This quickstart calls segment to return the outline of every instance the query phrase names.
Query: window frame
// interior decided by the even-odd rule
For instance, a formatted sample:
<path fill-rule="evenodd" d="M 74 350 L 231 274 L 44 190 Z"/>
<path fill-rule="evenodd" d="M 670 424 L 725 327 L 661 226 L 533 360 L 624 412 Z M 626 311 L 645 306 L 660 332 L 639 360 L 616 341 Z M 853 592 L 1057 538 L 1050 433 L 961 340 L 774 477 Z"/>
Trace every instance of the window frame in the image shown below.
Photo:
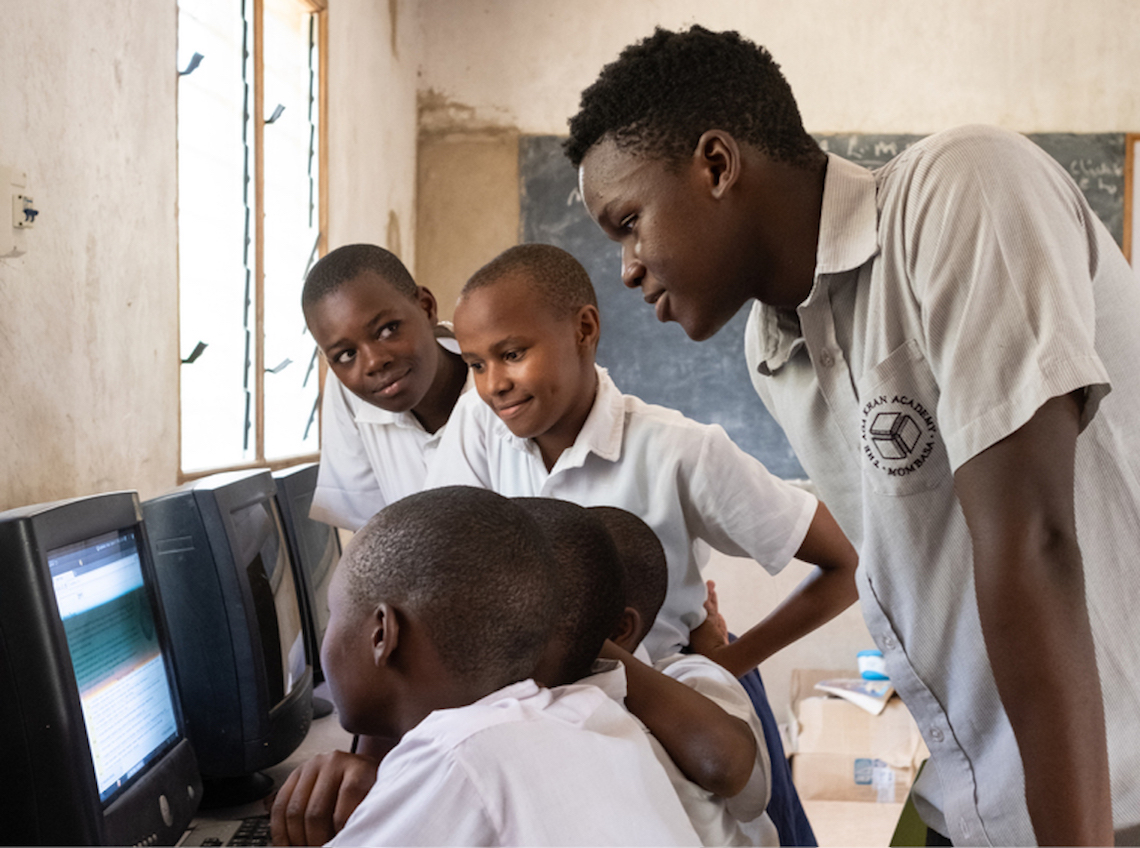
<path fill-rule="evenodd" d="M 254 261 L 253 288 L 255 325 L 253 358 L 255 403 L 254 418 L 254 458 L 246 462 L 186 471 L 183 466 L 181 367 L 178 382 L 178 469 L 177 480 L 179 484 L 221 472 L 265 468 L 276 470 L 301 463 L 319 460 L 320 451 L 268 460 L 265 455 L 265 298 L 264 131 L 265 125 L 264 0 L 252 0 L 253 18 L 252 36 L 253 50 L 253 131 Z M 318 237 L 316 255 L 321 258 L 327 252 L 329 211 L 328 148 L 328 0 L 294 0 L 314 17 L 317 31 L 316 40 L 318 53 L 317 84 Z M 320 400 L 323 396 L 327 367 L 324 357 L 318 355 L 318 445 L 321 432 Z M 181 303 L 181 281 L 179 277 L 179 303 Z M 179 327 L 179 350 L 182 341 Z"/>

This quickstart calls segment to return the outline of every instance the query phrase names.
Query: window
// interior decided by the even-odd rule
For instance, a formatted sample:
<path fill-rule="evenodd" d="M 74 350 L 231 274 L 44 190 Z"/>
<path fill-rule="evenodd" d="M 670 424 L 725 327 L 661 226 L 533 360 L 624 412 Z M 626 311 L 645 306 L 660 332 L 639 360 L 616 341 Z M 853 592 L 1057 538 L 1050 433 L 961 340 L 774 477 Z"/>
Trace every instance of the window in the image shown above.
<path fill-rule="evenodd" d="M 306 272 L 324 250 L 323 152 L 324 0 L 178 0 L 178 110 L 181 465 L 183 477 L 221 468 L 274 464 L 316 454 L 318 446 L 319 355 L 300 312 L 300 291 Z"/>

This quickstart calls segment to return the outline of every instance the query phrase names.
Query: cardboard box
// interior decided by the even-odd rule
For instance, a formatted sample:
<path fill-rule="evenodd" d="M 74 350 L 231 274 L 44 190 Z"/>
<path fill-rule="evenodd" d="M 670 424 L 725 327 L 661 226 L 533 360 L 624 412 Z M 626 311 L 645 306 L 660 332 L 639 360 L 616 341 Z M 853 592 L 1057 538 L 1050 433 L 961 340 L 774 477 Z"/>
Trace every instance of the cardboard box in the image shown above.
<path fill-rule="evenodd" d="M 857 676 L 857 672 L 846 670 L 795 670 L 792 683 L 793 745 L 791 758 L 794 782 L 803 800 L 844 800 L 899 803 L 905 801 L 919 765 L 929 755 L 913 719 L 898 696 L 891 699 L 879 715 L 873 715 L 842 698 L 824 695 L 813 688 L 816 681 L 829 678 Z"/>

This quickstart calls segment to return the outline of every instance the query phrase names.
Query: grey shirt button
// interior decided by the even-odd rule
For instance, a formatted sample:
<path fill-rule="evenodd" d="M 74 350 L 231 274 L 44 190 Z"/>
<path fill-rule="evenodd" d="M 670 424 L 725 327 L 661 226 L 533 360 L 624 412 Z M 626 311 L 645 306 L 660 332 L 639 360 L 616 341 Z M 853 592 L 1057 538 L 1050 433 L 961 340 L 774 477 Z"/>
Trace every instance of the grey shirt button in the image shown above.
<path fill-rule="evenodd" d="M 897 642 L 893 636 L 888 634 L 883 637 L 882 643 L 885 648 L 889 650 L 893 650 L 897 646 Z"/>
<path fill-rule="evenodd" d="M 944 738 L 943 732 L 940 728 L 936 728 L 932 729 L 930 735 L 932 739 L 936 742 L 942 742 Z"/>
<path fill-rule="evenodd" d="M 819 358 L 820 365 L 823 367 L 828 368 L 832 367 L 835 363 L 835 359 L 831 352 L 824 350 L 821 354 Z"/>

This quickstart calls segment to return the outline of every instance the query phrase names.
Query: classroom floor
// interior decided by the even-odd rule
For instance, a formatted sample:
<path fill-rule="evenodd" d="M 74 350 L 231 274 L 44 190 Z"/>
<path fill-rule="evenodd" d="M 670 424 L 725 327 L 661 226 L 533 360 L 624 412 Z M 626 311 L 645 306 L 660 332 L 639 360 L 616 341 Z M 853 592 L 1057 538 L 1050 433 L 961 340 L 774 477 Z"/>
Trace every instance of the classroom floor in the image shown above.
<path fill-rule="evenodd" d="M 811 800 L 802 802 L 819 844 L 823 848 L 836 848 L 841 845 L 850 848 L 868 848 L 888 846 L 903 806 L 903 803 L 872 803 L 868 802 Z"/>

